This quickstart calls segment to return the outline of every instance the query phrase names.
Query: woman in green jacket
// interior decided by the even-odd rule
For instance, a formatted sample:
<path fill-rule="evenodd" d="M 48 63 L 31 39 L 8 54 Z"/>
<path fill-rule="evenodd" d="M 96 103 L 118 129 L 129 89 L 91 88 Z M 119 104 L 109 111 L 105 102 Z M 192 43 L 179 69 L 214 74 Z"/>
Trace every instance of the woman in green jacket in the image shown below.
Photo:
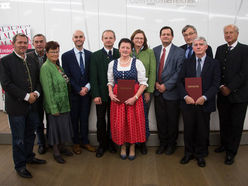
<path fill-rule="evenodd" d="M 133 42 L 134 46 L 133 50 L 132 57 L 135 57 L 141 61 L 145 67 L 146 71 L 146 76 L 148 79 L 147 84 L 148 82 L 148 86 L 144 92 L 143 96 L 144 98 L 144 105 L 146 124 L 146 136 L 148 139 L 149 133 L 149 122 L 148 117 L 151 100 L 152 94 L 154 91 L 155 82 L 156 78 L 156 61 L 155 56 L 153 50 L 148 48 L 146 35 L 145 34 L 143 30 L 137 29 L 131 36 L 131 41 Z M 147 154 L 147 150 L 146 145 L 145 143 L 141 143 L 140 146 L 140 150 L 142 154 Z"/>
<path fill-rule="evenodd" d="M 63 154 L 69 156 L 74 155 L 70 151 L 65 148 L 63 144 L 66 142 L 71 142 L 72 136 L 72 126 L 70 116 L 70 108 L 68 92 L 68 86 L 69 80 L 60 66 L 55 63 L 58 61 L 59 55 L 59 45 L 56 41 L 51 41 L 46 44 L 45 50 L 46 49 L 47 60 L 42 66 L 40 72 L 40 80 L 42 87 L 44 95 L 44 106 L 45 110 L 48 115 L 48 144 L 53 145 L 53 151 L 54 159 L 59 163 L 65 163 L 65 160 L 60 156 Z"/>

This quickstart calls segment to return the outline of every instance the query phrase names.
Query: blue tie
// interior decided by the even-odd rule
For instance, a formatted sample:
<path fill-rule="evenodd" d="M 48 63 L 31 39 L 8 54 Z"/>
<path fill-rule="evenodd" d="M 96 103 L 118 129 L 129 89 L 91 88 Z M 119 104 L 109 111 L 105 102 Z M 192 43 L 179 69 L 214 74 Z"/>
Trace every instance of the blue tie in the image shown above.
<path fill-rule="evenodd" d="M 192 50 L 192 46 L 189 46 L 188 48 L 188 52 L 187 59 L 191 57 Z"/>
<path fill-rule="evenodd" d="M 82 52 L 79 52 L 80 56 L 80 66 L 81 72 L 83 75 L 85 70 L 82 56 Z"/>
<path fill-rule="evenodd" d="M 198 62 L 196 72 L 196 77 L 200 77 L 201 75 L 201 58 L 198 58 Z"/>

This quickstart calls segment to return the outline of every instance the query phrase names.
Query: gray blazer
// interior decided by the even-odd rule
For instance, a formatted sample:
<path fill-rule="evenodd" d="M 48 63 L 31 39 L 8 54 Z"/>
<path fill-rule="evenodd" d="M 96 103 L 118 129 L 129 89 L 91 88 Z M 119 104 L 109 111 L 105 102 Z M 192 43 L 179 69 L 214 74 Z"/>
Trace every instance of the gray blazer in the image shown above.
<path fill-rule="evenodd" d="M 185 56 L 184 55 L 184 50 L 172 44 L 169 53 L 170 54 L 166 53 L 166 55 L 168 55 L 164 68 L 162 72 L 162 83 L 166 86 L 166 90 L 163 94 L 163 98 L 166 100 L 178 100 L 179 98 L 178 90 L 177 90 L 176 86 L 179 72 L 180 72 Z M 158 72 L 160 61 L 160 56 L 162 48 L 162 45 L 160 45 L 154 48 L 153 48 L 156 60 L 156 67 L 157 65 L 156 74 L 156 78 L 158 81 Z M 153 95 L 157 96 L 160 94 L 156 89 Z"/>

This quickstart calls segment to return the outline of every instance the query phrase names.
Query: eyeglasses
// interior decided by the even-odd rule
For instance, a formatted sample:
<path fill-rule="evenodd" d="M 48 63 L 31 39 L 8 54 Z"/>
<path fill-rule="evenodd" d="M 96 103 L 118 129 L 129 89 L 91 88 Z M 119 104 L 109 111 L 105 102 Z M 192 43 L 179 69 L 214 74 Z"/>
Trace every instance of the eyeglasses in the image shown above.
<path fill-rule="evenodd" d="M 193 36 L 191 35 L 195 34 L 195 32 L 191 32 L 188 34 L 183 34 L 184 37 Z"/>

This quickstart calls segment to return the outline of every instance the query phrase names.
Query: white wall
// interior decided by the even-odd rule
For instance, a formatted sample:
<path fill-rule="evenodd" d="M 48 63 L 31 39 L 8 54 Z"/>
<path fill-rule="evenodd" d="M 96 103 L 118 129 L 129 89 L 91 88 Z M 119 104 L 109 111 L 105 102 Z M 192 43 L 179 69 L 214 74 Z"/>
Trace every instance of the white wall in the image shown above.
<path fill-rule="evenodd" d="M 194 25 L 198 31 L 198 35 L 205 36 L 208 42 L 212 47 L 214 54 L 217 46 L 224 43 L 223 32 L 223 26 L 234 22 L 240 28 L 239 41 L 248 45 L 247 29 L 248 29 L 248 0 L 150 0 L 0 0 L 0 25 L 23 25 L 30 24 L 32 35 L 39 33 L 45 34 L 48 40 L 54 40 L 59 42 L 61 46 L 61 54 L 74 46 L 71 40 L 73 31 L 77 29 L 82 29 L 85 33 L 86 37 L 85 48 L 90 50 L 95 51 L 102 47 L 101 38 L 101 33 L 106 29 L 113 29 L 116 33 L 117 38 L 116 47 L 121 37 L 130 37 L 133 31 L 139 28 L 144 30 L 148 39 L 149 46 L 153 47 L 160 44 L 159 35 L 159 31 L 161 27 L 166 25 L 171 26 L 174 30 L 174 44 L 179 45 L 185 44 L 181 32 L 182 27 L 188 24 Z M 92 104 L 90 119 L 90 130 L 94 131 L 96 127 L 95 106 Z M 156 130 L 156 124 L 153 105 L 152 104 L 150 115 L 150 126 L 151 130 Z M 217 113 L 212 113 L 211 130 L 218 130 L 218 118 Z M 248 120 L 246 117 L 245 128 L 248 129 Z M 182 122 L 180 122 L 180 127 L 182 130 Z"/>

